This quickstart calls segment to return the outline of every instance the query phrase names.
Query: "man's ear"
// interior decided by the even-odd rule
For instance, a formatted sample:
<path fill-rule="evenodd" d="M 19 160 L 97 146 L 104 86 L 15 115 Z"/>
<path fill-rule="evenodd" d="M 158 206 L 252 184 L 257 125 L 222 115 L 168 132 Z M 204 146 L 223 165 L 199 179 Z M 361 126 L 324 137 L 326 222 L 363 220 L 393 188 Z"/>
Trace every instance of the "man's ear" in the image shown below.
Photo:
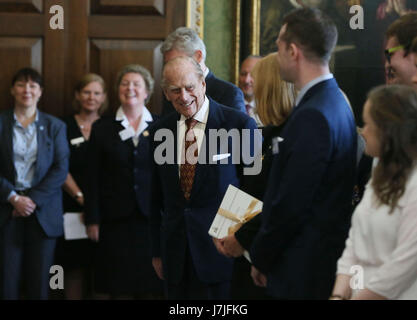
<path fill-rule="evenodd" d="M 201 63 L 203 59 L 203 55 L 201 50 L 196 50 L 194 53 L 193 57 L 195 60 L 196 61 L 200 64 Z"/>
<path fill-rule="evenodd" d="M 299 48 L 296 44 L 292 43 L 289 46 L 289 51 L 291 58 L 293 58 L 295 60 L 299 58 L 300 53 L 301 53 Z"/>

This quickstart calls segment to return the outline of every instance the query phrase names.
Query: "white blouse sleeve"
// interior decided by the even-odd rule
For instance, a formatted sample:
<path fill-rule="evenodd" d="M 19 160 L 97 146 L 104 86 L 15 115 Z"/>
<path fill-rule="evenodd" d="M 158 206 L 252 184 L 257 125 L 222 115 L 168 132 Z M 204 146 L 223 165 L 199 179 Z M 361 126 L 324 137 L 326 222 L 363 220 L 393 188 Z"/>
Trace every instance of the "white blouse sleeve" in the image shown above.
<path fill-rule="evenodd" d="M 379 267 L 374 275 L 367 284 L 368 289 L 389 299 L 395 299 L 415 282 L 417 278 L 417 185 L 412 185 L 411 190 L 407 190 L 407 198 L 400 204 L 405 206 L 399 212 L 395 212 L 391 214 L 401 214 L 397 232 L 397 244 L 389 259 Z"/>
<path fill-rule="evenodd" d="M 353 244 L 353 236 L 354 232 L 353 231 L 354 226 L 353 223 L 349 231 L 349 235 L 346 241 L 345 248 L 342 255 L 339 259 L 337 263 L 337 274 L 339 274 L 352 275 L 350 271 L 351 267 L 354 265 L 356 265 L 358 260 L 354 253 Z"/>

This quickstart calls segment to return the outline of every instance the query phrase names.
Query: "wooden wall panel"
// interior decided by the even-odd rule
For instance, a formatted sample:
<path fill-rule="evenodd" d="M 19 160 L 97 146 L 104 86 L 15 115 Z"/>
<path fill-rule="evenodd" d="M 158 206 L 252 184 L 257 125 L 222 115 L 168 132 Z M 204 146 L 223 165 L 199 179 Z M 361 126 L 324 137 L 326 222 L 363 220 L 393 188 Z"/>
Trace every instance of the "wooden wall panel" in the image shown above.
<path fill-rule="evenodd" d="M 119 105 L 115 84 L 118 71 L 127 64 L 139 64 L 148 69 L 153 77 L 161 74 L 161 69 L 162 65 L 157 57 L 160 53 L 159 52 L 160 41 L 143 41 L 121 40 L 92 40 L 90 50 L 91 54 L 90 59 L 91 71 L 101 74 L 108 85 L 109 89 L 109 100 L 111 109 L 116 110 Z M 159 98 L 161 94 L 159 80 L 153 95 L 147 106 L 150 110 L 156 113 L 160 112 Z M 155 63 L 155 59 L 159 61 L 158 63 Z"/>
<path fill-rule="evenodd" d="M 136 15 L 140 14 L 145 15 L 164 15 L 165 11 L 165 0 L 93 0 L 92 5 L 92 13 L 97 14 L 111 14 Z"/>
<path fill-rule="evenodd" d="M 139 63 L 148 68 L 155 80 L 155 91 L 148 107 L 157 114 L 161 109 L 162 93 L 160 87 L 162 60 L 159 48 L 166 36 L 176 28 L 186 24 L 186 0 L 18 0 L 12 1 L 0 0 L 0 70 L 2 70 L 0 98 L 0 110 L 10 106 L 11 97 L 9 93 L 11 77 L 20 67 L 32 66 L 40 70 L 44 78 L 45 88 L 42 100 L 42 109 L 57 116 L 64 116 L 72 113 L 71 103 L 74 95 L 73 88 L 80 78 L 87 72 L 95 72 L 103 76 L 107 83 L 111 100 L 111 108 L 116 108 L 118 104 L 113 88 L 116 75 L 121 67 L 129 63 Z M 54 5 L 60 5 L 64 10 L 64 29 L 51 30 L 49 23 L 52 16 L 48 10 Z"/>
<path fill-rule="evenodd" d="M 15 1 L 7 0 L 0 0 L 0 11 L 3 12 L 30 12 L 41 13 L 43 9 L 43 1 L 41 0 L 13 0 Z"/>
<path fill-rule="evenodd" d="M 39 71 L 42 71 L 42 39 L 38 38 L 12 38 L 2 37 L 0 40 L 0 60 L 2 63 L 0 82 L 0 103 L 1 109 L 6 109 L 13 106 L 13 101 L 10 92 L 12 78 L 16 71 L 24 67 L 30 66 Z"/>

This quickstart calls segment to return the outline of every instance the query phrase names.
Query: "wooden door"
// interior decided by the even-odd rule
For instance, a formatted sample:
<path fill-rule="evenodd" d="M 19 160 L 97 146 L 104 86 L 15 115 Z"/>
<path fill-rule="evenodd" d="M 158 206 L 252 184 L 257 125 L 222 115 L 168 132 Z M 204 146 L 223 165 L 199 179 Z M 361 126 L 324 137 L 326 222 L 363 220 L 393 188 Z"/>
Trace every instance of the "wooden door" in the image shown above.
<path fill-rule="evenodd" d="M 73 97 L 73 88 L 80 77 L 87 72 L 94 72 L 102 75 L 108 87 L 111 110 L 118 108 L 118 101 L 114 86 L 118 70 L 126 64 L 135 63 L 141 64 L 149 70 L 155 79 L 155 91 L 148 105 L 152 112 L 157 113 L 161 111 L 162 92 L 160 86 L 162 59 L 159 48 L 166 36 L 177 27 L 185 25 L 186 17 L 186 0 L 13 0 L 0 0 L 0 109 L 11 108 L 13 101 L 10 95 L 11 78 L 18 69 L 29 65 L 41 72 L 44 78 L 44 91 L 40 106 L 42 110 L 57 116 L 72 114 L 71 104 Z M 55 5 L 62 6 L 64 14 L 64 29 L 52 29 L 49 22 L 55 13 L 50 13 L 50 8 Z"/>

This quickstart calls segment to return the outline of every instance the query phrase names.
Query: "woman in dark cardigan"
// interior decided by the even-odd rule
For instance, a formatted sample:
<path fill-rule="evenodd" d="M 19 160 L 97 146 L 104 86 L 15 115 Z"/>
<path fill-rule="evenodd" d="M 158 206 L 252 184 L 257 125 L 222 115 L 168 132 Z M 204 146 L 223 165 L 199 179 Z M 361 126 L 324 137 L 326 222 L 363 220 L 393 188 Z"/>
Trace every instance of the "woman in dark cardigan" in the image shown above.
<path fill-rule="evenodd" d="M 262 148 L 262 170 L 258 175 L 252 176 L 245 176 L 240 189 L 260 200 L 262 200 L 266 187 L 273 156 L 272 149 L 277 140 L 286 120 L 291 112 L 295 98 L 295 91 L 293 85 L 286 82 L 280 78 L 279 67 L 276 53 L 272 53 L 258 61 L 252 72 L 254 80 L 254 92 L 256 104 L 256 112 L 265 127 L 261 127 L 264 140 Z M 250 275 L 251 265 L 242 255 L 245 250 L 249 250 L 251 243 L 257 232 L 261 223 L 261 217 L 259 215 L 254 218 L 242 226 L 235 234 L 222 239 L 222 253 L 227 256 L 236 257 L 234 268 L 232 283 L 231 294 L 232 299 L 266 299 L 265 288 L 255 286 Z"/>
<path fill-rule="evenodd" d="M 103 117 L 94 123 L 91 135 L 88 156 L 88 178 L 85 207 L 85 220 L 89 238 L 97 242 L 97 257 L 95 269 L 95 291 L 104 299 L 118 299 L 145 298 L 162 295 L 162 284 L 152 269 L 148 232 L 150 170 L 149 139 L 148 129 L 156 119 L 148 110 L 145 105 L 152 94 L 154 82 L 148 70 L 139 65 L 127 65 L 119 72 L 116 83 L 117 92 L 121 105 L 113 117 Z"/>

